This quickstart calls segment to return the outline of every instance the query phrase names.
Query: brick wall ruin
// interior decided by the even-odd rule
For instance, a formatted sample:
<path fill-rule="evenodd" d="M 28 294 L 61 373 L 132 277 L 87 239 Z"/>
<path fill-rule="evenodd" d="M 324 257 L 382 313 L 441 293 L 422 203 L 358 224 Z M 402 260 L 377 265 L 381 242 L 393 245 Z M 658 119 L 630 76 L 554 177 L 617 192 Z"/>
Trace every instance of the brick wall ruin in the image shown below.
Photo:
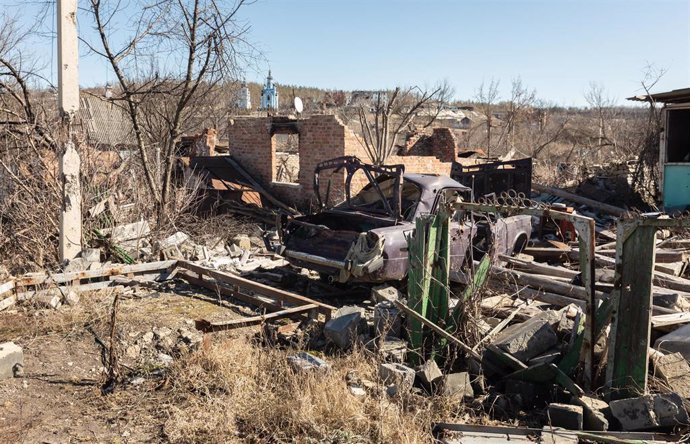
<path fill-rule="evenodd" d="M 280 199 L 292 205 L 305 208 L 314 202 L 313 173 L 319 163 L 341 156 L 354 155 L 366 162 L 368 158 L 365 150 L 354 132 L 335 115 L 316 115 L 299 120 L 283 117 L 242 117 L 231 120 L 228 129 L 229 153 L 237 160 L 258 180 L 265 184 L 268 190 Z M 449 175 L 451 167 L 451 162 L 455 155 L 455 139 L 452 133 L 444 131 L 444 128 L 433 129 L 434 142 L 431 155 L 396 155 L 389 158 L 387 164 L 404 164 L 408 173 L 429 173 Z M 294 157 L 292 167 L 299 169 L 295 183 L 276 182 L 276 171 L 285 155 L 276 151 L 275 134 L 297 134 L 299 138 L 298 145 L 298 157 Z M 331 183 L 330 190 L 331 202 L 344 199 L 344 189 L 345 171 L 329 175 L 321 175 L 322 195 L 325 195 L 325 185 L 330 179 Z M 358 188 L 366 183 L 363 176 L 353 179 L 354 188 Z"/>

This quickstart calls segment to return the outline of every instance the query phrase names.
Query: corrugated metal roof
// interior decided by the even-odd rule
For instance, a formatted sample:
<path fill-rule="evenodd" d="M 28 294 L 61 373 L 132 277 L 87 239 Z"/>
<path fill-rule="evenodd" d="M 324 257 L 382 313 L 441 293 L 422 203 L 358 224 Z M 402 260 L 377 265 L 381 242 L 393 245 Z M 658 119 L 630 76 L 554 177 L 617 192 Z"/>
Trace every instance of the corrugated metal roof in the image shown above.
<path fill-rule="evenodd" d="M 685 88 L 681 89 L 678 89 L 667 92 L 658 93 L 647 95 L 640 95 L 628 98 L 627 100 L 638 101 L 648 101 L 652 100 L 656 102 L 665 103 L 681 103 L 690 102 L 690 88 Z"/>
<path fill-rule="evenodd" d="M 131 146 L 136 145 L 136 140 L 131 122 L 124 110 L 110 101 L 91 96 L 82 96 L 81 101 L 80 114 L 83 126 L 87 133 L 88 138 L 91 143 L 112 146 Z"/>

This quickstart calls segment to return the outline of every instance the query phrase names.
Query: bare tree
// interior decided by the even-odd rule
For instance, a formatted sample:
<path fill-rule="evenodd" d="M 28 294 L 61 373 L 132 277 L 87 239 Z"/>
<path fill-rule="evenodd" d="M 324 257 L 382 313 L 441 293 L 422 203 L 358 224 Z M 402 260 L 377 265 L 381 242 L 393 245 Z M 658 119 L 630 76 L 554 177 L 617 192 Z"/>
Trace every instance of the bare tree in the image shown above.
<path fill-rule="evenodd" d="M 123 5 L 120 1 L 89 0 L 88 14 L 98 35 L 95 41 L 83 40 L 90 50 L 106 59 L 116 78 L 115 94 L 111 100 L 125 110 L 131 121 L 138 150 L 149 191 L 154 199 L 159 222 L 163 222 L 172 200 L 172 174 L 175 163 L 175 149 L 182 134 L 193 127 L 206 107 L 213 106 L 213 90 L 222 83 L 238 79 L 243 64 L 256 60 L 256 51 L 245 38 L 250 26 L 238 20 L 237 11 L 249 1 L 222 2 L 215 0 L 153 0 Z M 117 25 L 117 38 L 111 38 L 112 30 Z"/>
<path fill-rule="evenodd" d="M 657 194 L 659 178 L 659 162 L 660 136 L 662 129 L 661 109 L 651 96 L 651 91 L 668 71 L 663 68 L 657 68 L 652 65 L 647 65 L 641 83 L 641 87 L 647 97 L 648 109 L 642 135 L 639 139 L 638 151 L 639 155 L 633 178 L 633 187 L 647 200 L 653 202 Z"/>
<path fill-rule="evenodd" d="M 362 141 L 368 156 L 374 165 L 382 165 L 393 154 L 396 140 L 403 130 L 415 125 L 416 117 L 423 117 L 422 129 L 431 126 L 454 92 L 447 82 L 442 82 L 432 89 L 424 90 L 418 87 L 398 88 L 391 92 L 381 91 L 373 99 L 373 104 L 361 103 L 357 111 L 363 134 Z"/>
<path fill-rule="evenodd" d="M 596 115 L 598 124 L 597 142 L 596 146 L 599 148 L 606 146 L 616 146 L 616 141 L 611 136 L 609 129 L 609 119 L 613 118 L 614 112 L 614 101 L 606 92 L 602 85 L 595 82 L 591 82 L 588 90 L 585 94 L 585 99 L 590 107 Z"/>
<path fill-rule="evenodd" d="M 530 89 L 524 85 L 520 77 L 518 77 L 512 80 L 511 91 L 511 97 L 508 103 L 508 108 L 506 118 L 505 132 L 501 135 L 501 139 L 505 139 L 512 149 L 515 145 L 515 135 L 522 120 L 526 118 L 528 113 L 532 112 L 536 97 L 536 89 Z"/>
<path fill-rule="evenodd" d="M 485 115 L 486 121 L 486 139 L 487 157 L 490 157 L 491 149 L 491 136 L 494 107 L 499 98 L 499 81 L 492 78 L 487 85 L 483 80 L 476 94 L 476 99 L 479 103 L 480 111 Z"/>

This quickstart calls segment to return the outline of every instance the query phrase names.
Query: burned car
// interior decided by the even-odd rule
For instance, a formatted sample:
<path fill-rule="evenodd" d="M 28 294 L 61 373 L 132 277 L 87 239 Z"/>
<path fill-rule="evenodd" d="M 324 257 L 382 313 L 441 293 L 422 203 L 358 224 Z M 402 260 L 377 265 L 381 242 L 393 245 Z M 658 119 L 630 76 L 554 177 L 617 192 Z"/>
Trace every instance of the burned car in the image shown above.
<path fill-rule="evenodd" d="M 317 200 L 321 209 L 313 214 L 295 217 L 283 217 L 278 230 L 279 243 L 273 245 L 273 249 L 285 257 L 291 264 L 317 271 L 331 282 L 367 282 L 376 283 L 400 280 L 406 276 L 408 268 L 408 238 L 415 229 L 415 219 L 424 214 L 434 214 L 444 202 L 467 201 L 471 196 L 471 189 L 446 176 L 427 174 L 404 174 L 404 165 L 376 166 L 365 164 L 355 157 L 347 156 L 320 163 L 315 170 L 314 185 Z M 522 248 L 527 242 L 531 233 L 531 220 L 529 216 L 517 216 L 490 220 L 488 215 L 470 215 L 458 212 L 452 216 L 450 227 L 450 257 L 451 277 L 461 281 L 462 269 L 472 255 L 473 248 L 483 244 L 485 251 L 490 244 L 494 253 L 510 254 Z M 340 172 L 343 168 L 346 172 L 344 193 L 345 200 L 334 205 L 329 205 L 330 183 L 320 183 L 325 172 Z M 325 197 L 321 195 L 325 187 Z"/>

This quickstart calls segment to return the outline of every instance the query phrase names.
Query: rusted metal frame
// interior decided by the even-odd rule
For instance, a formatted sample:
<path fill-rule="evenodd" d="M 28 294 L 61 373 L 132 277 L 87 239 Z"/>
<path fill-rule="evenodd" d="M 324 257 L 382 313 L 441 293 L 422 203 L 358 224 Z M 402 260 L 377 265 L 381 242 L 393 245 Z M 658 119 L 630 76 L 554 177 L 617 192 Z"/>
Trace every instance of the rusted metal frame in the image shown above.
<path fill-rule="evenodd" d="M 286 308 L 278 301 L 270 301 L 243 293 L 239 289 L 228 286 L 218 281 L 206 279 L 188 271 L 180 271 L 179 276 L 186 280 L 191 284 L 206 288 L 221 295 L 270 311 L 279 311 Z"/>
<path fill-rule="evenodd" d="M 211 332 L 220 331 L 262 324 L 270 320 L 275 320 L 287 317 L 293 317 L 302 315 L 318 307 L 314 304 L 308 304 L 301 306 L 294 307 L 262 315 L 243 318 L 238 318 L 225 321 L 215 321 L 213 322 L 203 319 L 195 321 L 195 325 L 197 329 L 206 332 Z"/>
<path fill-rule="evenodd" d="M 582 355 L 584 359 L 583 378 L 583 384 L 586 391 L 591 389 L 593 366 L 593 339 L 596 335 L 595 310 L 596 305 L 595 296 L 594 262 L 595 232 L 595 221 L 591 218 L 547 209 L 473 203 L 457 202 L 450 205 L 457 210 L 499 213 L 508 216 L 521 214 L 542 217 L 550 217 L 557 220 L 563 220 L 573 223 L 578 233 L 582 278 L 587 296 L 586 301 L 586 313 Z"/>
<path fill-rule="evenodd" d="M 354 174 L 357 170 L 363 170 L 369 181 L 379 194 L 387 211 L 397 219 L 400 217 L 401 205 L 401 191 L 402 187 L 401 176 L 404 171 L 404 165 L 372 165 L 363 163 L 360 159 L 354 156 L 343 156 L 338 158 L 329 160 L 318 164 L 314 172 L 314 189 L 319 207 L 323 208 L 325 203 L 321 200 L 319 183 L 319 176 L 321 171 L 332 169 L 336 171 L 341 168 L 345 168 L 347 175 L 345 181 L 345 186 L 346 200 L 348 207 L 352 208 L 350 203 L 351 197 L 350 192 L 351 181 Z M 396 186 L 394 198 L 396 205 L 395 211 L 390 205 L 371 172 L 388 175 L 396 177 Z"/>
<path fill-rule="evenodd" d="M 235 286 L 242 290 L 254 292 L 276 300 L 297 305 L 316 304 L 317 306 L 316 310 L 329 320 L 335 307 L 283 290 L 272 287 L 238 276 L 206 268 L 190 262 L 182 260 L 178 262 L 178 267 L 188 270 L 203 276 L 207 276 L 226 284 Z"/>

